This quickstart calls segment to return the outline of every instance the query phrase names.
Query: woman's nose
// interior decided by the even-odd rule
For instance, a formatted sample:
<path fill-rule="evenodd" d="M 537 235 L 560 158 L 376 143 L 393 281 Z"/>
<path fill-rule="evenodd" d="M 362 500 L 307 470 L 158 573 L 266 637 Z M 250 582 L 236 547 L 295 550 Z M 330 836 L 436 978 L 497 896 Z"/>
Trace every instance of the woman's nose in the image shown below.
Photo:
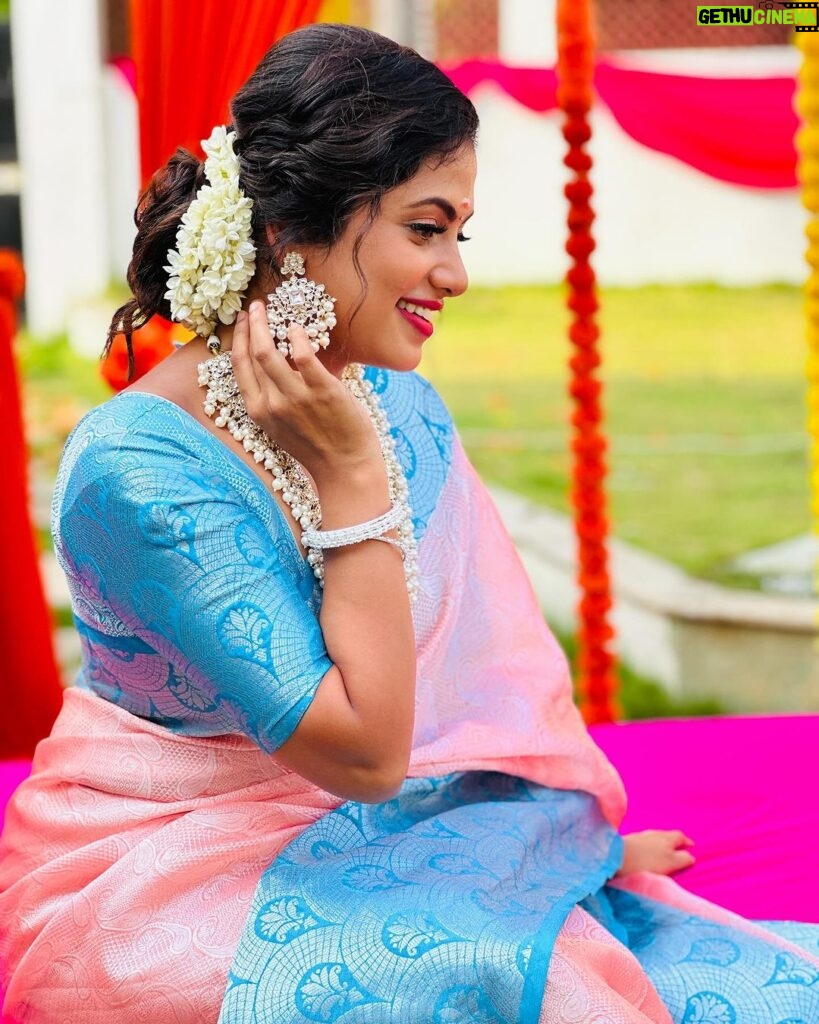
<path fill-rule="evenodd" d="M 458 248 L 448 251 L 446 258 L 438 262 L 430 275 L 430 282 L 436 290 L 441 290 L 452 296 L 462 295 L 468 287 L 468 275 Z"/>

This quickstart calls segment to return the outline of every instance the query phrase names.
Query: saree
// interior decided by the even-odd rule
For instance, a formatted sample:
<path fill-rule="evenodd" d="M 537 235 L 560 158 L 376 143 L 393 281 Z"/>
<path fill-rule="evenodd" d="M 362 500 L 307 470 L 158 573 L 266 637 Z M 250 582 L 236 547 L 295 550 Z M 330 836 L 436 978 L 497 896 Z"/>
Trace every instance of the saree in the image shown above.
<path fill-rule="evenodd" d="M 246 464 L 183 410 L 158 397 L 127 391 L 85 416 L 67 443 L 54 500 L 55 547 L 69 582 L 84 664 L 51 735 L 38 748 L 32 773 L 9 804 L 0 860 L 0 957 L 8 1017 L 23 1022 L 367 1022 L 434 1024 L 589 1021 L 724 1024 L 819 1020 L 819 961 L 814 954 L 819 931 L 759 927 L 684 893 L 668 879 L 634 875 L 611 881 L 621 861 L 625 796 L 616 772 L 590 738 L 573 703 L 567 662 L 544 622 L 520 559 L 435 390 L 417 374 L 366 369 L 383 406 L 407 480 L 418 549 L 421 590 L 413 611 L 417 653 L 415 724 L 409 774 L 398 796 L 379 805 L 343 801 L 278 763 L 274 751 L 293 733 L 330 664 L 318 623 L 321 593 L 278 507 Z"/>

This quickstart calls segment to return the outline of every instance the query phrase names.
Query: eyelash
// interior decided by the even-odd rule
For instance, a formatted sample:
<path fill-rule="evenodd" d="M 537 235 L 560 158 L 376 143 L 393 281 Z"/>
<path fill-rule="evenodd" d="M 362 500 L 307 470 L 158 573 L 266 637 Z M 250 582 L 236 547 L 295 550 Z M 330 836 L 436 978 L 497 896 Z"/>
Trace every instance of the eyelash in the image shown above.
<path fill-rule="evenodd" d="M 447 227 L 419 222 L 410 224 L 409 228 L 426 240 L 430 239 L 434 235 L 439 235 L 447 232 Z M 460 242 L 466 242 L 472 239 L 459 232 L 457 239 Z"/>

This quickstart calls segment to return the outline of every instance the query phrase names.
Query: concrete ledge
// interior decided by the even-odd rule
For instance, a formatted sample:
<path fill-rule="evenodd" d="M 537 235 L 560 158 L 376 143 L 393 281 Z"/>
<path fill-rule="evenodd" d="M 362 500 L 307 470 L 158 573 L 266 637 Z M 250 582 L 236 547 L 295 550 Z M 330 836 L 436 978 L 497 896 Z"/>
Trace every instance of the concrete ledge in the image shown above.
<path fill-rule="evenodd" d="M 619 656 L 637 671 L 657 680 L 678 696 L 713 696 L 735 711 L 819 711 L 819 604 L 816 600 L 730 589 L 695 579 L 661 559 L 641 551 L 621 541 L 612 540 L 610 550 L 615 603 L 613 618 Z M 576 583 L 576 539 L 569 518 L 498 487 L 489 488 L 526 567 L 547 620 L 563 630 L 574 630 L 578 591 Z"/>

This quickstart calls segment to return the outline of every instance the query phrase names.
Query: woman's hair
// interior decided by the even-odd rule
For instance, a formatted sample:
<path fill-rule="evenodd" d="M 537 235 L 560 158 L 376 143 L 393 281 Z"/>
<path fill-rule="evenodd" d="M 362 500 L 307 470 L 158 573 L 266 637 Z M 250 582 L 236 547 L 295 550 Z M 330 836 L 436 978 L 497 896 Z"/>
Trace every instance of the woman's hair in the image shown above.
<path fill-rule="evenodd" d="M 371 223 L 386 192 L 410 179 L 429 160 L 444 162 L 466 144 L 474 144 L 479 120 L 473 105 L 439 69 L 412 50 L 369 30 L 345 25 L 315 23 L 278 40 L 234 98 L 231 107 L 234 148 L 240 162 L 240 187 L 253 203 L 253 232 L 257 253 L 257 267 L 266 267 L 275 277 L 282 254 L 299 243 L 331 246 L 339 238 L 354 213 L 367 206 Z M 127 278 L 134 297 L 114 314 L 105 349 L 106 354 L 116 334 L 125 333 L 131 363 L 131 333 L 156 313 L 170 319 L 165 266 L 183 215 L 204 181 L 204 164 L 188 151 L 179 148 L 164 167 L 156 172 L 138 202 L 135 217 L 137 232 Z M 275 244 L 268 242 L 267 224 L 275 227 Z M 363 232 L 354 249 L 356 259 Z"/>

